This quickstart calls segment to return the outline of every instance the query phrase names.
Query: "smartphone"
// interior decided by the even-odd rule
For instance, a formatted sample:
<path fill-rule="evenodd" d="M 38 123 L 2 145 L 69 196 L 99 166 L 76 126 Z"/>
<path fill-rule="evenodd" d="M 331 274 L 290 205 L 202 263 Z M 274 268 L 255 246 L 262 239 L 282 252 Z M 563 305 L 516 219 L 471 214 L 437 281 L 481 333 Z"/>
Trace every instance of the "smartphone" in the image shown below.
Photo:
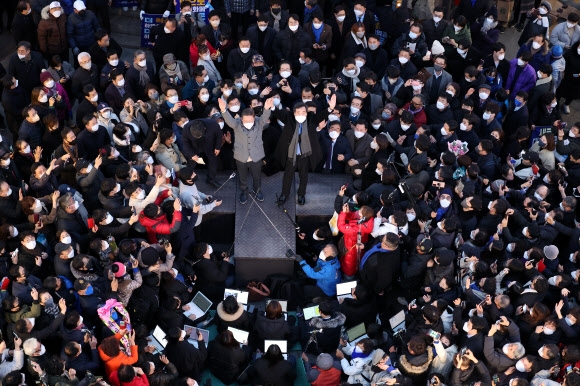
<path fill-rule="evenodd" d="M 106 158 L 107 157 L 107 153 L 106 149 L 99 149 L 99 156 L 100 154 L 102 158 Z"/>
<path fill-rule="evenodd" d="M 40 214 L 35 214 L 37 213 L 33 214 L 33 221 L 35 224 L 39 222 L 40 218 Z"/>
<path fill-rule="evenodd" d="M 487 299 L 484 299 L 483 301 L 479 303 L 480 304 L 478 305 L 483 307 L 485 304 Z"/>
<path fill-rule="evenodd" d="M 434 186 L 440 188 L 444 188 L 445 186 L 445 182 L 437 181 L 433 181 L 432 186 Z"/>
<path fill-rule="evenodd" d="M 565 129 L 567 126 L 567 122 L 560 122 L 560 125 L 562 129 Z"/>
<path fill-rule="evenodd" d="M 183 101 L 180 101 L 180 106 L 182 107 L 187 106 L 188 102 L 187 100 Z"/>
<path fill-rule="evenodd" d="M 15 339 L 18 339 L 18 335 L 13 331 L 12 333 Z"/>
<path fill-rule="evenodd" d="M 573 368 L 572 365 L 570 365 L 566 367 L 566 374 L 571 374 L 569 373 L 573 372 Z"/>
<path fill-rule="evenodd" d="M 95 222 L 93 218 L 88 218 L 87 221 L 88 228 L 91 229 L 95 226 Z"/>
<path fill-rule="evenodd" d="M 409 306 L 415 305 L 417 301 L 417 299 L 413 299 L 409 304 Z"/>
<path fill-rule="evenodd" d="M 428 335 L 434 339 L 435 341 L 439 341 L 441 336 L 442 335 L 438 332 L 431 329 L 428 331 Z"/>
<path fill-rule="evenodd" d="M 497 385 L 500 383 L 500 379 L 498 374 L 494 374 L 493 377 L 493 382 L 496 386 Z"/>
<path fill-rule="evenodd" d="M 554 368 L 554 372 L 553 373 L 557 375 L 558 373 L 559 375 L 560 370 L 560 366 L 556 365 Z"/>
<path fill-rule="evenodd" d="M 577 74 L 573 74 L 573 77 L 577 78 L 578 76 L 579 78 L 580 74 L 576 73 Z"/>
<path fill-rule="evenodd" d="M 466 354 L 467 348 L 468 347 L 465 347 L 461 349 L 460 354 L 461 356 L 462 354 L 462 356 Z"/>

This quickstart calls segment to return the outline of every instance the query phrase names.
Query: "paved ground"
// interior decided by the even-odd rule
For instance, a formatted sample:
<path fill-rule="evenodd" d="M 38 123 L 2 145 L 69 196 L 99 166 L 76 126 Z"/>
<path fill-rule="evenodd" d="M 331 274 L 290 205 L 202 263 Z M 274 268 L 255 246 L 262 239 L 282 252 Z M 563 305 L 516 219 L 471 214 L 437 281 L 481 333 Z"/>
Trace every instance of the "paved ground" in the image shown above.
<path fill-rule="evenodd" d="M 139 11 L 132 11 L 124 12 L 120 9 L 112 9 L 110 10 L 111 17 L 112 33 L 112 37 L 118 41 L 124 49 L 122 60 L 132 61 L 133 54 L 140 44 L 140 21 L 138 17 Z M 0 35 L 0 62 L 7 67 L 8 58 L 16 49 L 14 40 L 8 31 L 5 29 Z M 520 35 L 515 28 L 510 28 L 505 33 L 500 36 L 500 41 L 506 45 L 508 51 L 506 56 L 509 58 L 514 56 L 518 50 L 517 41 Z M 571 113 L 562 117 L 569 122 L 580 122 L 580 100 L 577 100 L 571 104 Z M 151 53 L 147 52 L 147 56 L 152 59 Z"/>

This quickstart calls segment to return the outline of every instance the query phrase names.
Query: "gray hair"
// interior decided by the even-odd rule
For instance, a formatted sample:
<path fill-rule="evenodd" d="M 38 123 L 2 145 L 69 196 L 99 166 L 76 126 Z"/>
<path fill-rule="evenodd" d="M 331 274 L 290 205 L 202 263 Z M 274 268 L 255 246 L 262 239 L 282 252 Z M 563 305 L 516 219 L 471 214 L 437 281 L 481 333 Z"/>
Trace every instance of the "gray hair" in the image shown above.
<path fill-rule="evenodd" d="M 145 52 L 144 51 L 139 49 L 140 50 L 136 50 L 134 54 L 134 58 L 138 58 L 136 57 L 142 54 L 145 55 Z"/>
<path fill-rule="evenodd" d="M 78 54 L 77 59 L 79 62 L 83 59 L 82 58 L 88 57 L 90 59 L 91 57 L 89 53 L 87 52 L 82 52 Z"/>

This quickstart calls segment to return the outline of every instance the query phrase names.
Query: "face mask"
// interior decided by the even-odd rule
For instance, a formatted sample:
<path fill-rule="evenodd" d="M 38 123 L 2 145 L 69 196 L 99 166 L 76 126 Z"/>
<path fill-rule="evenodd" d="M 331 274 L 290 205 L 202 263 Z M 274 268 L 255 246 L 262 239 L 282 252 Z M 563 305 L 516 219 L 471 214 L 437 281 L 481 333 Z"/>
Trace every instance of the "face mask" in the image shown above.
<path fill-rule="evenodd" d="M 454 24 L 454 29 L 456 33 L 462 30 L 463 27 L 455 26 Z"/>
<path fill-rule="evenodd" d="M 447 136 L 448 134 L 443 126 L 440 130 L 442 136 Z"/>
<path fill-rule="evenodd" d="M 468 333 L 470 331 L 469 327 L 468 322 L 465 322 L 462 329 L 464 329 L 462 330 Z"/>
<path fill-rule="evenodd" d="M 439 17 L 434 16 L 433 19 L 433 20 L 435 23 L 439 23 L 441 20 L 441 18 Z"/>
<path fill-rule="evenodd" d="M 403 131 L 407 131 L 410 127 L 410 125 L 406 124 L 401 124 L 401 128 Z"/>
<path fill-rule="evenodd" d="M 399 57 L 398 59 L 401 64 L 405 64 L 407 63 L 409 59 L 404 57 Z"/>
<path fill-rule="evenodd" d="M 286 79 L 287 78 L 291 76 L 291 72 L 289 71 L 282 71 L 280 74 L 282 78 Z"/>
<path fill-rule="evenodd" d="M 313 23 L 313 27 L 316 29 L 320 29 L 322 27 L 322 23 Z"/>
<path fill-rule="evenodd" d="M 517 61 L 518 66 L 522 66 L 521 67 L 525 65 L 525 63 L 522 59 L 518 58 Z"/>
<path fill-rule="evenodd" d="M 166 27 L 164 27 L 164 31 L 167 35 L 168 34 L 172 32 Z"/>
<path fill-rule="evenodd" d="M 33 208 L 33 212 L 36 213 L 40 213 L 42 210 L 42 204 L 39 200 L 35 200 L 35 206 Z"/>
<path fill-rule="evenodd" d="M 574 253 L 571 253 L 569 257 L 569 261 L 573 263 L 575 263 Z"/>
<path fill-rule="evenodd" d="M 467 131 L 467 126 L 465 124 L 461 123 L 460 126 L 460 130 L 463 131 Z"/>
<path fill-rule="evenodd" d="M 375 50 L 380 46 L 377 44 L 368 44 L 369 49 L 374 51 Z"/>
<path fill-rule="evenodd" d="M 381 117 L 386 120 L 390 119 L 391 117 L 390 113 L 384 112 L 382 112 Z"/>
<path fill-rule="evenodd" d="M 294 26 L 289 25 L 289 29 L 293 32 L 297 31 L 297 30 L 299 26 L 300 25 L 292 25 Z"/>
<path fill-rule="evenodd" d="M 255 88 L 253 89 L 249 89 L 248 92 L 250 95 L 257 95 L 259 93 L 259 89 Z"/>
<path fill-rule="evenodd" d="M 507 344 L 502 347 L 502 352 L 506 355 L 508 355 L 509 351 L 509 344 Z"/>
<path fill-rule="evenodd" d="M 408 219 L 409 222 L 414 221 L 416 217 L 417 216 L 413 213 L 406 213 L 406 215 Z"/>
<path fill-rule="evenodd" d="M 509 252 L 513 252 L 515 248 L 515 244 L 513 243 L 511 243 L 507 245 L 506 250 Z"/>
<path fill-rule="evenodd" d="M 276 107 L 280 105 L 281 101 L 279 98 L 273 98 L 273 103 L 275 107 L 276 105 Z"/>
<path fill-rule="evenodd" d="M 24 150 L 25 155 L 26 154 L 29 154 L 31 150 L 30 151 L 30 147 L 28 144 L 27 146 Z"/>
<path fill-rule="evenodd" d="M 360 109 L 354 106 L 350 106 L 350 110 L 353 115 L 359 114 L 357 113 L 361 110 Z"/>
<path fill-rule="evenodd" d="M 446 90 L 446 93 L 452 96 L 453 98 L 455 93 L 453 92 L 455 91 L 448 90 Z"/>
<path fill-rule="evenodd" d="M 89 100 L 92 102 L 97 102 L 98 100 L 98 95 L 96 95 Z"/>
<path fill-rule="evenodd" d="M 522 372 L 526 372 L 525 366 L 524 365 L 522 361 L 523 360 L 519 360 L 516 364 L 515 366 L 518 371 Z"/>
<path fill-rule="evenodd" d="M 529 258 L 528 251 L 525 251 L 523 255 L 523 258 L 526 260 L 530 259 Z"/>
<path fill-rule="evenodd" d="M 174 104 L 176 104 L 177 103 L 179 99 L 178 96 L 172 96 L 167 99 L 169 103 Z"/>
<path fill-rule="evenodd" d="M 318 237 L 316 233 L 316 230 L 313 234 L 313 239 L 317 241 L 320 241 L 324 239 Z"/>
<path fill-rule="evenodd" d="M 444 231 L 444 229 L 441 221 L 437 223 L 437 227 L 441 230 Z"/>
<path fill-rule="evenodd" d="M 0 165 L 5 166 L 3 167 L 8 167 L 10 165 L 11 161 L 10 159 L 5 159 L 7 160 L 2 160 L 0 161 Z"/>
<path fill-rule="evenodd" d="M 242 47 L 241 46 L 240 51 L 245 54 L 249 52 L 250 48 L 248 47 Z"/>
<path fill-rule="evenodd" d="M 21 60 L 22 60 L 27 56 L 25 55 L 17 54 L 18 58 Z"/>
<path fill-rule="evenodd" d="M 414 85 L 412 86 L 413 90 L 418 91 L 419 91 L 423 88 L 422 87 L 421 85 Z"/>
<path fill-rule="evenodd" d="M 504 59 L 505 58 L 505 54 L 502 54 L 498 55 L 498 60 L 500 60 L 500 61 Z"/>
<path fill-rule="evenodd" d="M 565 317 L 565 321 L 568 326 L 572 326 L 574 324 L 571 319 L 567 316 Z"/>
<path fill-rule="evenodd" d="M 362 138 L 365 134 L 364 132 L 358 131 L 355 130 L 354 133 L 355 137 L 358 139 Z"/>
<path fill-rule="evenodd" d="M 551 286 L 555 286 L 557 285 L 556 282 L 557 277 L 555 276 L 548 278 L 548 284 L 553 285 Z"/>
<path fill-rule="evenodd" d="M 98 122 L 97 124 L 93 125 L 90 129 L 91 132 L 97 132 L 99 128 Z"/>
<path fill-rule="evenodd" d="M 68 255 L 68 259 L 70 259 L 74 257 L 74 249 L 71 249 L 71 250 Z"/>
<path fill-rule="evenodd" d="M 555 331 L 556 330 L 546 327 L 544 327 L 543 333 L 546 335 L 552 335 Z"/>
<path fill-rule="evenodd" d="M 577 136 L 571 131 L 569 131 L 568 135 L 570 138 L 574 138 Z"/>
<path fill-rule="evenodd" d="M 339 121 L 339 117 L 333 114 L 329 114 L 328 119 L 329 122 L 335 121 Z"/>
<path fill-rule="evenodd" d="M 541 15 L 545 15 L 549 12 L 548 11 L 546 8 L 542 7 L 539 8 L 539 12 Z"/>
<path fill-rule="evenodd" d="M 125 83 L 125 79 L 121 79 L 121 80 L 117 82 L 117 86 L 119 87 L 123 87 Z"/>
<path fill-rule="evenodd" d="M 489 18 L 489 17 L 486 19 L 489 24 L 492 24 L 494 22 L 494 18 Z"/>
<path fill-rule="evenodd" d="M 319 259 L 323 261 L 327 260 L 326 259 L 326 257 L 323 250 L 321 250 L 319 255 Z"/>
<path fill-rule="evenodd" d="M 109 110 L 102 112 L 101 114 L 103 118 L 108 119 L 109 119 L 111 115 L 111 111 L 107 111 Z"/>
<path fill-rule="evenodd" d="M 355 63 L 358 68 L 362 68 L 360 67 L 364 66 L 365 62 L 364 62 L 360 60 L 355 60 Z"/>
<path fill-rule="evenodd" d="M 520 107 L 524 104 L 519 100 L 515 99 L 514 102 L 515 107 Z"/>
<path fill-rule="evenodd" d="M 150 156 L 149 156 L 146 161 L 147 164 L 153 164 L 154 161 L 152 157 Z"/>
<path fill-rule="evenodd" d="M 32 241 L 27 242 L 23 245 L 28 249 L 31 250 L 35 248 L 36 246 L 36 240 L 32 240 Z"/>
<path fill-rule="evenodd" d="M 51 89 L 53 88 L 55 84 L 54 80 L 50 79 L 45 83 L 45 87 Z"/>
<path fill-rule="evenodd" d="M 210 21 L 210 23 L 212 26 L 213 27 L 218 27 L 220 24 L 220 20 L 212 20 L 214 21 Z"/>
<path fill-rule="evenodd" d="M 138 62 L 138 65 L 141 67 L 146 67 L 147 62 L 145 58 L 144 60 Z"/>
<path fill-rule="evenodd" d="M 336 18 L 338 22 L 343 22 L 345 20 L 345 16 L 337 16 Z"/>
<path fill-rule="evenodd" d="M 267 26 L 258 26 L 259 30 L 263 32 L 267 29 Z"/>
<path fill-rule="evenodd" d="M 382 176 L 383 173 L 382 172 L 379 168 L 376 168 L 375 171 L 377 175 Z"/>
<path fill-rule="evenodd" d="M 351 76 L 355 75 L 356 71 L 357 70 L 346 70 L 346 73 Z"/>
<path fill-rule="evenodd" d="M 109 61 L 109 63 L 112 67 L 116 67 L 119 63 L 119 61 L 120 60 L 117 59 Z"/>
<path fill-rule="evenodd" d="M 52 12 L 52 14 L 55 18 L 59 18 L 61 16 L 62 12 L 60 11 L 56 11 Z"/>
<path fill-rule="evenodd" d="M 543 198 L 536 192 L 535 191 L 534 196 L 538 201 L 543 201 Z"/>
<path fill-rule="evenodd" d="M 440 200 L 440 204 L 442 208 L 446 208 L 450 206 L 451 202 L 450 200 L 444 199 L 442 200 Z"/>
<path fill-rule="evenodd" d="M 378 144 L 374 141 L 370 143 L 370 147 L 375 150 L 379 148 Z"/>
<path fill-rule="evenodd" d="M 305 121 L 307 117 L 303 115 L 295 115 L 295 119 L 298 123 L 302 123 L 305 122 Z"/>
<path fill-rule="evenodd" d="M 527 237 L 527 235 L 528 227 L 524 227 L 522 230 L 522 235 L 526 237 Z"/>
<path fill-rule="evenodd" d="M 489 94 L 485 92 L 480 92 L 479 95 L 480 99 L 485 100 L 489 97 Z"/>
<path fill-rule="evenodd" d="M 86 70 L 90 70 L 92 65 L 92 62 L 87 62 L 89 63 L 85 63 L 81 65 L 82 68 Z"/>
<path fill-rule="evenodd" d="M 71 244 L 72 241 L 70 236 L 66 236 L 62 238 L 61 242 L 65 244 Z"/>
<path fill-rule="evenodd" d="M 201 95 L 200 96 L 200 100 L 204 102 L 208 102 L 209 98 L 209 94 L 203 94 Z"/>
<path fill-rule="evenodd" d="M 48 101 L 48 97 L 45 93 L 42 97 L 38 98 L 38 101 L 41 103 L 46 103 Z"/>
<path fill-rule="evenodd" d="M 482 114 L 484 120 L 489 120 L 491 116 L 491 114 L 487 112 L 484 112 L 483 115 Z"/>
<path fill-rule="evenodd" d="M 247 123 L 243 123 L 244 127 L 249 130 L 252 129 L 253 125 L 254 127 L 254 122 L 245 122 Z"/>
<path fill-rule="evenodd" d="M 113 217 L 109 214 L 107 214 L 107 216 L 105 220 L 105 224 L 107 225 L 111 223 L 113 221 Z"/>
<path fill-rule="evenodd" d="M 240 110 L 240 106 L 238 105 L 233 105 L 235 106 L 231 106 L 229 110 L 235 113 L 236 113 Z"/>
<path fill-rule="evenodd" d="M 241 89 L 243 87 L 243 83 L 239 82 L 235 82 L 237 83 L 234 83 L 234 85 L 236 88 Z"/>
<path fill-rule="evenodd" d="M 443 70 L 443 67 L 441 65 L 435 64 L 434 63 L 433 67 L 436 72 L 439 72 Z"/>
<path fill-rule="evenodd" d="M 378 130 L 381 126 L 381 124 L 372 124 L 372 127 L 376 130 Z"/>
<path fill-rule="evenodd" d="M 329 134 L 330 138 L 335 139 L 337 139 L 339 137 L 340 133 L 336 131 L 333 131 L 329 132 Z"/>

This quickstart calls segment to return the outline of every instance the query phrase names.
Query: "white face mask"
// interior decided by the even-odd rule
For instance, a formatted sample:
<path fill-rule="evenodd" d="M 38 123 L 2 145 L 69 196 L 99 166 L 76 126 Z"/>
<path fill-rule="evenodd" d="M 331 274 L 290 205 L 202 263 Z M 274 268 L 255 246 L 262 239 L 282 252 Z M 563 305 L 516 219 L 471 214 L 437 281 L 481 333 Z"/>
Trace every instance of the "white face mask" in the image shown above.
<path fill-rule="evenodd" d="M 321 250 L 319 254 L 319 259 L 323 261 L 327 260 L 326 259 L 326 257 L 324 253 L 324 250 Z"/>
<path fill-rule="evenodd" d="M 179 101 L 179 97 L 175 95 L 176 96 L 172 96 L 167 99 L 169 103 L 175 104 Z"/>
<path fill-rule="evenodd" d="M 376 130 L 378 130 L 381 126 L 380 122 L 379 124 L 372 124 L 372 127 Z"/>
<path fill-rule="evenodd" d="M 233 105 L 235 106 L 231 106 L 229 110 L 235 113 L 237 113 L 240 109 L 240 105 Z"/>
<path fill-rule="evenodd" d="M 549 12 L 548 11 L 546 8 L 542 7 L 539 8 L 539 12 L 541 15 L 545 15 Z"/>
<path fill-rule="evenodd" d="M 45 83 L 45 87 L 51 89 L 53 88 L 55 84 L 54 80 L 50 79 Z"/>
<path fill-rule="evenodd" d="M 52 12 L 52 14 L 55 18 L 59 18 L 61 16 L 62 12 L 60 11 L 56 11 Z"/>
<path fill-rule="evenodd" d="M 469 327 L 468 322 L 465 322 L 462 329 L 464 329 L 462 330 L 468 333 L 470 331 Z"/>
<path fill-rule="evenodd" d="M 462 30 L 464 28 L 462 27 L 461 27 L 454 25 L 454 29 L 456 33 Z"/>
<path fill-rule="evenodd" d="M 147 63 L 146 59 L 145 59 L 140 61 L 139 60 L 138 65 L 141 67 L 146 67 Z"/>
<path fill-rule="evenodd" d="M 537 49 L 536 50 L 540 48 L 542 45 L 543 44 L 534 41 L 533 43 L 532 41 L 532 45 L 533 49 Z"/>
<path fill-rule="evenodd" d="M 210 95 L 208 94 L 204 94 L 200 95 L 200 100 L 203 102 L 208 102 L 209 100 Z"/>
<path fill-rule="evenodd" d="M 223 96 L 226 98 L 230 96 L 232 92 L 232 90 L 230 89 L 226 89 L 222 91 Z"/>
<path fill-rule="evenodd" d="M 328 119 L 329 122 L 335 121 L 339 121 L 339 117 L 333 114 L 329 114 Z"/>
<path fill-rule="evenodd" d="M 522 230 L 522 235 L 526 237 L 527 237 L 527 235 L 528 227 L 524 227 Z"/>
<path fill-rule="evenodd" d="M 445 129 L 444 127 L 441 127 L 440 131 L 442 136 L 447 136 L 448 134 Z"/>
<path fill-rule="evenodd" d="M 305 122 L 307 117 L 303 115 L 295 115 L 295 119 L 298 123 L 302 123 Z"/>
<path fill-rule="evenodd" d="M 355 60 L 355 63 L 358 68 L 362 67 L 363 65 L 364 67 L 365 62 L 364 62 L 360 60 Z"/>
<path fill-rule="evenodd" d="M 184 340 L 186 336 L 186 332 L 185 330 L 181 330 L 180 339 L 180 340 Z"/>
<path fill-rule="evenodd" d="M 62 243 L 67 244 L 71 244 L 72 241 L 70 236 L 66 236 L 61 239 L 61 241 Z"/>
<path fill-rule="evenodd" d="M 370 144 L 370 147 L 375 150 L 379 148 L 378 144 L 374 141 L 373 140 Z"/>
<path fill-rule="evenodd" d="M 439 23 L 441 20 L 441 18 L 436 16 L 433 16 L 433 20 L 435 23 Z"/>
<path fill-rule="evenodd" d="M 276 105 L 276 107 L 280 105 L 281 102 L 280 98 L 273 98 L 273 103 L 275 107 Z"/>
<path fill-rule="evenodd" d="M 96 124 L 92 126 L 91 125 L 90 131 L 93 132 L 97 132 L 99 128 L 98 122 L 97 124 Z"/>
<path fill-rule="evenodd" d="M 110 213 L 108 214 L 107 215 L 107 216 L 105 220 L 105 224 L 107 225 L 111 223 L 113 220 L 113 218 Z"/>
<path fill-rule="evenodd" d="M 513 243 L 511 243 L 507 245 L 506 250 L 509 252 L 513 252 L 515 247 L 515 244 Z"/>
<path fill-rule="evenodd" d="M 337 139 L 339 137 L 340 133 L 336 131 L 330 131 L 329 134 L 330 138 L 335 139 Z"/>
<path fill-rule="evenodd" d="M 70 252 L 68 254 L 68 259 L 70 259 L 74 257 L 74 249 L 71 248 Z"/>
<path fill-rule="evenodd" d="M 489 94 L 485 92 L 480 92 L 479 95 L 480 99 L 485 100 L 489 97 Z"/>
<path fill-rule="evenodd" d="M 575 259 L 574 257 L 575 253 L 571 253 L 569 257 L 569 261 L 573 263 L 575 263 Z"/>
<path fill-rule="evenodd" d="M 443 102 L 439 101 L 437 101 L 436 104 L 437 109 L 442 110 L 446 107 L 445 106 Z"/>
<path fill-rule="evenodd" d="M 350 106 L 350 110 L 352 114 L 358 114 L 360 110 L 359 108 L 354 106 Z"/>
<path fill-rule="evenodd" d="M 297 30 L 299 26 L 300 25 L 289 25 L 289 29 L 293 32 L 297 31 Z"/>
<path fill-rule="evenodd" d="M 146 161 L 147 164 L 153 164 L 154 161 L 152 157 L 150 156 L 149 156 Z"/>
<path fill-rule="evenodd" d="M 357 70 L 352 69 L 354 70 L 346 70 L 346 72 L 347 74 L 353 76 L 351 75 L 355 75 L 356 71 Z"/>
<path fill-rule="evenodd" d="M 405 124 L 401 124 L 401 128 L 403 131 L 407 131 L 410 127 L 412 125 Z"/>
<path fill-rule="evenodd" d="M 567 28 L 575 28 L 573 27 L 577 24 L 574 23 L 566 22 Z"/>
<path fill-rule="evenodd" d="M 342 22 L 344 21 L 346 16 L 337 16 L 336 18 L 338 22 Z"/>
<path fill-rule="evenodd" d="M 544 327 L 543 333 L 546 335 L 552 335 L 555 331 L 556 330 L 546 327 Z"/>
<path fill-rule="evenodd" d="M 317 231 L 313 232 L 313 239 L 317 241 L 320 241 L 324 239 L 318 237 L 316 233 L 316 232 Z"/>
<path fill-rule="evenodd" d="M 322 27 L 322 23 L 313 23 L 313 27 L 316 29 L 320 29 Z"/>
<path fill-rule="evenodd" d="M 282 71 L 281 73 L 280 71 L 280 76 L 285 79 L 291 76 L 291 72 L 289 71 Z"/>
<path fill-rule="evenodd" d="M 240 51 L 245 54 L 249 52 L 250 48 L 251 47 L 240 47 Z"/>
<path fill-rule="evenodd" d="M 101 113 L 101 114 L 103 118 L 108 119 L 109 119 L 111 115 L 111 111 L 108 110 Z"/>
<path fill-rule="evenodd" d="M 249 89 L 248 92 L 250 95 L 257 95 L 259 93 L 259 89 L 257 88 L 253 88 L 255 89 Z"/>
<path fill-rule="evenodd" d="M 42 95 L 42 96 L 38 98 L 38 101 L 41 103 L 46 103 L 48 100 L 48 96 L 46 94 Z"/>
<path fill-rule="evenodd" d="M 28 249 L 31 250 L 35 248 L 36 246 L 36 240 L 32 240 L 32 241 L 27 242 L 23 245 Z"/>
<path fill-rule="evenodd" d="M 244 127 L 249 130 L 253 128 L 254 124 L 254 122 L 245 122 L 247 123 L 243 123 Z"/>
<path fill-rule="evenodd" d="M 528 251 L 525 251 L 523 255 L 523 258 L 526 260 L 530 259 L 529 258 Z"/>
<path fill-rule="evenodd" d="M 504 60 L 505 56 L 505 54 L 502 54 L 498 55 L 498 60 Z"/>
<path fill-rule="evenodd" d="M 536 192 L 535 191 L 534 196 L 538 201 L 543 201 L 543 198 Z"/>
<path fill-rule="evenodd" d="M 164 31 L 167 35 L 168 34 L 172 32 L 166 27 L 164 27 Z"/>
<path fill-rule="evenodd" d="M 225 125 L 225 123 L 223 122 L 218 122 L 218 123 L 220 127 L 220 129 L 223 129 Z"/>
<path fill-rule="evenodd" d="M 379 168 L 376 168 L 375 171 L 377 175 L 382 176 L 383 173 L 382 172 Z"/>
<path fill-rule="evenodd" d="M 484 120 L 489 120 L 491 116 L 491 114 L 487 112 L 484 112 L 482 116 Z"/>
<path fill-rule="evenodd" d="M 23 152 L 26 154 L 29 154 L 31 151 L 30 147 L 28 144 L 27 146 L 24 150 Z"/>
<path fill-rule="evenodd" d="M 145 198 L 145 191 L 142 190 L 138 193 L 137 198 L 137 199 L 141 200 Z"/>
<path fill-rule="evenodd" d="M 258 26 L 259 30 L 263 32 L 267 29 L 267 26 Z"/>
<path fill-rule="evenodd" d="M 409 222 L 410 220 L 410 222 L 415 220 L 416 219 L 416 215 L 415 213 L 407 212 L 406 215 L 408 219 Z"/>
<path fill-rule="evenodd" d="M 467 126 L 463 123 L 461 123 L 460 126 L 460 130 L 463 131 L 467 131 Z"/>
<path fill-rule="evenodd" d="M 109 63 L 112 67 L 116 67 L 119 63 L 119 60 L 117 59 L 113 60 L 110 60 Z"/>
<path fill-rule="evenodd" d="M 524 66 L 525 64 L 525 63 L 522 59 L 518 58 L 517 61 L 518 66 Z"/>
<path fill-rule="evenodd" d="M 125 79 L 122 79 L 118 81 L 117 84 L 118 87 L 123 87 L 125 84 Z"/>
<path fill-rule="evenodd" d="M 82 63 L 81 67 L 86 70 L 90 70 L 92 65 L 92 62 L 88 62 L 83 64 Z"/>
<path fill-rule="evenodd" d="M 358 139 L 362 138 L 365 134 L 365 132 L 363 132 L 355 130 L 354 133 L 355 137 Z"/>
<path fill-rule="evenodd" d="M 89 100 L 92 102 L 97 102 L 98 100 L 98 95 L 96 95 Z"/>
<path fill-rule="evenodd" d="M 42 210 L 42 204 L 39 200 L 35 200 L 35 204 L 33 208 L 33 212 L 36 213 L 40 213 Z"/>
<path fill-rule="evenodd" d="M 518 371 L 522 372 L 526 372 L 525 366 L 524 365 L 522 361 L 523 360 L 519 360 L 516 364 L 515 366 Z"/>
<path fill-rule="evenodd" d="M 440 200 L 440 204 L 442 208 L 446 208 L 450 206 L 451 202 L 450 200 L 444 199 L 442 200 Z"/>
<path fill-rule="evenodd" d="M 399 57 L 398 59 L 401 64 L 405 64 L 407 63 L 409 59 L 405 57 Z"/>

